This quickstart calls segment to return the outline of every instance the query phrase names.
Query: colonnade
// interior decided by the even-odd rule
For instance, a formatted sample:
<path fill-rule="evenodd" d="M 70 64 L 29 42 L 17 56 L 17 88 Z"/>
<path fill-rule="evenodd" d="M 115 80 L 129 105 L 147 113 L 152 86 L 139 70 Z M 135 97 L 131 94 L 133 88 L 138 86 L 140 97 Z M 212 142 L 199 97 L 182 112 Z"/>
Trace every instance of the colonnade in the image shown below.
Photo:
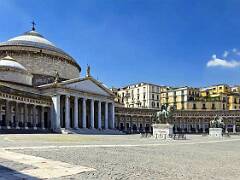
<path fill-rule="evenodd" d="M 37 129 L 43 129 L 47 128 L 51 125 L 48 123 L 50 118 L 49 115 L 49 107 L 42 105 L 31 103 L 16 101 L 5 99 L 1 99 L 0 108 L 0 128 L 3 129 L 30 129 L 28 128 Z"/>
<path fill-rule="evenodd" d="M 182 118 L 178 118 L 173 121 L 172 123 L 174 124 L 174 129 L 176 133 L 206 133 L 210 127 L 209 128 L 210 120 L 212 119 L 206 118 L 196 118 L 190 119 Z M 236 123 L 237 120 L 235 119 L 228 118 L 224 120 L 225 126 L 225 130 L 224 128 L 225 133 L 228 133 L 230 131 L 234 133 L 236 133 L 237 132 Z"/>
<path fill-rule="evenodd" d="M 152 120 L 150 116 L 133 116 L 125 114 L 126 115 L 117 115 L 116 118 L 116 125 L 119 130 L 133 133 L 144 132 L 151 132 L 152 130 L 151 126 L 152 122 Z"/>
<path fill-rule="evenodd" d="M 99 129 L 115 129 L 115 109 L 114 102 L 109 100 L 103 100 L 95 98 L 66 95 L 56 95 L 52 97 L 53 105 L 52 109 L 53 129 L 65 128 L 68 129 L 72 128 L 76 129 L 80 128 Z"/>

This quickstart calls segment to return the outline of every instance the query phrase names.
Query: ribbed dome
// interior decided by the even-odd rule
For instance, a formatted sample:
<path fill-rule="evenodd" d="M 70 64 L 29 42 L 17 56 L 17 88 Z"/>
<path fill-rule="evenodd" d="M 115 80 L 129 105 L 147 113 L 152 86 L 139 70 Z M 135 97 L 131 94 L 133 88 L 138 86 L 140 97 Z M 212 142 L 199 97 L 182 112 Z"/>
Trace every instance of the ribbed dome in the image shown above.
<path fill-rule="evenodd" d="M 40 34 L 34 30 L 33 30 L 26 32 L 19 36 L 12 38 L 5 42 L 0 43 L 0 47 L 13 46 L 17 46 L 32 47 L 40 49 L 44 49 L 55 52 L 59 53 L 65 57 L 66 57 L 69 59 L 81 70 L 80 66 L 75 62 L 74 58 L 73 58 L 68 54 L 61 49 L 56 47 L 53 43 L 46 39 Z"/>
<path fill-rule="evenodd" d="M 13 57 L 18 63 L 27 69 L 27 71 L 33 75 L 33 85 L 46 84 L 52 82 L 57 71 L 59 74 L 60 79 L 64 80 L 71 79 L 79 77 L 81 70 L 80 65 L 71 56 L 55 46 L 54 44 L 45 38 L 33 28 L 30 31 L 26 32 L 19 36 L 12 38 L 7 41 L 0 43 L 0 60 L 7 53 Z M 12 64 L 12 65 L 20 68 L 20 66 L 12 62 L 8 62 L 7 64 Z"/>
<path fill-rule="evenodd" d="M 34 31 L 31 31 L 27 32 L 22 35 L 9 39 L 8 42 L 15 41 L 24 41 L 36 43 L 40 43 L 52 46 L 56 47 L 55 46 L 52 42 L 51 42 L 46 39 L 41 35 L 38 32 Z"/>
<path fill-rule="evenodd" d="M 19 63 L 12 58 L 13 57 L 7 56 L 3 58 L 0 60 L 0 68 L 6 67 L 7 68 L 11 68 L 20 70 L 28 72 L 27 71 L 27 69 Z"/>

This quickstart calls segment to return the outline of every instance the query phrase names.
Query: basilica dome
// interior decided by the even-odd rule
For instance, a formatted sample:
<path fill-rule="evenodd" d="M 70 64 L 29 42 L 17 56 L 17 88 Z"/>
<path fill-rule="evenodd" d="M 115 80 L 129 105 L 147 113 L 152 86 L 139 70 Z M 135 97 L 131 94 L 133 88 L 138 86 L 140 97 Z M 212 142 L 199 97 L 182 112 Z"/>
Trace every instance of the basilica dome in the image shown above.
<path fill-rule="evenodd" d="M 69 79 L 78 78 L 81 72 L 81 68 L 75 60 L 68 54 L 56 46 L 51 42 L 45 38 L 33 28 L 32 30 L 22 34 L 22 35 L 12 38 L 5 42 L 0 43 L 0 58 L 2 58 L 7 54 L 11 55 L 14 59 L 25 67 L 33 76 L 33 85 L 39 85 L 49 83 L 53 81 L 55 75 L 57 71 L 61 80 L 65 80 Z"/>
<path fill-rule="evenodd" d="M 1 59 L 0 60 L 0 80 L 12 82 L 28 85 L 32 85 L 32 75 L 28 72 L 26 68 L 11 57 L 9 56 L 7 56 Z"/>

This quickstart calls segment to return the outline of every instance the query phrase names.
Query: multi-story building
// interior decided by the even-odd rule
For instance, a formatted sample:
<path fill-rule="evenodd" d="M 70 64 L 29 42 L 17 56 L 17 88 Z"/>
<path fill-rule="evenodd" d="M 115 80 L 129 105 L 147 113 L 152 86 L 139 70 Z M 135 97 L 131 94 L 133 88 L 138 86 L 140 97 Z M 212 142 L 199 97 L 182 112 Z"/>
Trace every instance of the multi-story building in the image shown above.
<path fill-rule="evenodd" d="M 230 110 L 239 110 L 240 108 L 240 94 L 236 93 L 232 93 L 228 95 L 228 105 L 229 103 L 228 108 Z"/>
<path fill-rule="evenodd" d="M 177 110 L 240 110 L 240 86 L 231 87 L 225 84 L 221 84 L 203 88 L 195 88 L 186 86 L 184 87 L 175 88 L 164 86 L 160 86 L 147 83 L 141 83 L 137 84 L 130 85 L 120 89 L 111 89 L 116 95 L 116 101 L 121 105 L 125 107 L 140 108 L 151 108 L 160 109 L 162 105 L 174 106 Z"/>
<path fill-rule="evenodd" d="M 223 84 L 219 84 L 217 85 L 216 85 L 204 88 L 201 89 L 201 96 L 208 100 L 214 99 L 220 101 L 221 103 L 220 108 L 221 106 L 224 111 L 226 109 L 231 110 L 239 110 L 240 108 L 239 95 L 240 97 L 240 87 L 238 86 L 230 87 L 229 85 Z"/>
<path fill-rule="evenodd" d="M 236 93 L 240 93 L 240 86 L 233 86 L 235 87 L 231 87 L 231 92 Z"/>
<path fill-rule="evenodd" d="M 199 89 L 197 88 L 188 87 L 186 86 L 187 87 L 174 88 L 170 88 L 166 91 L 161 93 L 161 104 L 166 104 L 169 106 L 174 106 L 175 108 L 180 110 L 189 109 L 190 107 L 191 102 L 195 100 L 199 97 Z"/>
<path fill-rule="evenodd" d="M 167 91 L 167 87 L 165 86 L 161 86 L 153 84 L 147 83 L 142 82 L 142 83 L 133 84 L 119 89 L 113 89 L 113 91 L 117 96 L 117 102 L 124 105 L 125 107 L 140 108 L 161 108 L 161 93 Z"/>
<path fill-rule="evenodd" d="M 231 92 L 231 90 L 230 86 L 229 86 L 225 84 L 220 84 L 216 85 L 204 88 L 201 89 L 201 96 L 204 97 L 216 97 L 222 94 L 227 94 Z"/>

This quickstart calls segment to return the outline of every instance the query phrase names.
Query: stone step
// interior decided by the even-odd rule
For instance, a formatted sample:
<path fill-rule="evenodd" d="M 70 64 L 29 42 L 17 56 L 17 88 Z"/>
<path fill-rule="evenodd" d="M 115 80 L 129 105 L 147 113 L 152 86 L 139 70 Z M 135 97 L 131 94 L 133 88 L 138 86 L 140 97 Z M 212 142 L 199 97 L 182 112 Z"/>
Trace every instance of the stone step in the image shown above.
<path fill-rule="evenodd" d="M 103 130 L 95 129 L 81 129 L 83 128 L 79 129 L 63 129 L 65 128 L 61 129 L 62 134 L 91 134 L 98 135 L 96 134 L 102 135 L 100 134 L 105 135 L 103 134 L 112 135 L 122 135 L 126 134 L 118 130 L 112 129 Z"/>

